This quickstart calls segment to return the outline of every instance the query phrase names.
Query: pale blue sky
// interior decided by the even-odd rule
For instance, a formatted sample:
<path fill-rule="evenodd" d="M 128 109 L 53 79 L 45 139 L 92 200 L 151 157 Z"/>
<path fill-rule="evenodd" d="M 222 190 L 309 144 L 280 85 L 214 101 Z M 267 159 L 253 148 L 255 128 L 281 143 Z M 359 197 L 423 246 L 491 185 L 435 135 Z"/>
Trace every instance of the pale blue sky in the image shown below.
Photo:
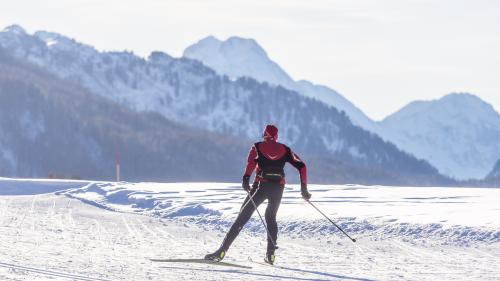
<path fill-rule="evenodd" d="M 131 50 L 144 57 L 154 50 L 160 50 L 179 57 L 185 47 L 208 35 L 224 39 L 232 35 L 254 38 L 265 48 L 269 56 L 279 64 L 295 79 L 305 79 L 332 87 L 337 90 L 374 119 L 380 119 L 397 110 L 412 100 L 435 99 L 454 91 L 467 91 L 479 96 L 500 111 L 500 0 L 349 0 L 341 1 L 255 0 L 249 1 L 231 0 L 106 0 L 18 0 L 3 2 L 0 11 L 0 27 L 16 23 L 30 31 L 45 30 L 59 32 L 102 50 Z"/>

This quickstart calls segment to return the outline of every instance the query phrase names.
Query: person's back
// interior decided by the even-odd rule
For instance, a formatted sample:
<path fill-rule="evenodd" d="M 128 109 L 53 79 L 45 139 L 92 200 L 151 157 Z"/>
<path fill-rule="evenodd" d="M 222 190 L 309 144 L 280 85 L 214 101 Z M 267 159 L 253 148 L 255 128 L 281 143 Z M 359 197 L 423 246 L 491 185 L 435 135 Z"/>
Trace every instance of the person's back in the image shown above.
<path fill-rule="evenodd" d="M 272 160 L 278 159 L 284 156 L 286 152 L 286 150 L 285 145 L 276 141 L 269 139 L 266 140 L 261 142 L 260 143 L 259 147 L 262 153 L 267 157 Z"/>
<path fill-rule="evenodd" d="M 311 196 L 307 189 L 307 176 L 306 167 L 302 160 L 285 145 L 277 142 L 278 130 L 274 125 L 267 125 L 263 133 L 263 137 L 264 141 L 255 143 L 251 148 L 247 158 L 247 162 L 243 178 L 242 186 L 248 193 L 237 218 L 231 227 L 224 240 L 221 246 L 216 252 L 206 255 L 204 259 L 214 260 L 218 261 L 223 259 L 228 249 L 242 228 L 250 218 L 255 210 L 264 200 L 268 199 L 268 205 L 266 209 L 265 217 L 268 233 L 268 240 L 266 256 L 266 262 L 273 264 L 275 257 L 275 253 L 278 228 L 276 220 L 276 216 L 281 200 L 285 183 L 284 165 L 288 162 L 299 171 L 301 183 L 301 192 L 304 199 L 308 201 Z M 250 177 L 255 169 L 256 175 L 251 189 L 250 187 Z"/>

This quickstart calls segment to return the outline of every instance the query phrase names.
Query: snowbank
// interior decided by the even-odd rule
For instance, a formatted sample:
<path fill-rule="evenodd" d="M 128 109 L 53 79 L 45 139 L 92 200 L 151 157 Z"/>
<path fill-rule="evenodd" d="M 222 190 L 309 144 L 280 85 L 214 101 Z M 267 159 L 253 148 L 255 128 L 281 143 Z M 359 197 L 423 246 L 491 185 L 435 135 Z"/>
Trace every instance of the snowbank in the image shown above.
<path fill-rule="evenodd" d="M 381 240 L 394 238 L 425 243 L 430 239 L 446 244 L 468 245 L 475 242 L 496 243 L 500 241 L 500 223 L 498 219 L 500 212 L 496 207 L 500 194 L 500 189 L 458 188 L 419 188 L 347 185 L 341 186 L 314 185 L 309 188 L 313 194 L 313 202 L 348 232 L 359 239 Z M 88 185 L 64 191 L 64 194 L 107 209 L 124 212 L 130 212 L 200 224 L 206 224 L 225 229 L 229 226 L 237 215 L 245 194 L 237 184 L 227 183 L 174 183 L 170 184 L 148 183 L 89 183 Z M 292 236 L 340 235 L 337 229 L 300 198 L 299 187 L 291 186 L 286 189 L 278 216 L 280 232 Z M 264 232 L 264 230 L 255 215 L 245 228 L 250 231 Z M 261 214 L 266 206 L 261 206 Z"/>

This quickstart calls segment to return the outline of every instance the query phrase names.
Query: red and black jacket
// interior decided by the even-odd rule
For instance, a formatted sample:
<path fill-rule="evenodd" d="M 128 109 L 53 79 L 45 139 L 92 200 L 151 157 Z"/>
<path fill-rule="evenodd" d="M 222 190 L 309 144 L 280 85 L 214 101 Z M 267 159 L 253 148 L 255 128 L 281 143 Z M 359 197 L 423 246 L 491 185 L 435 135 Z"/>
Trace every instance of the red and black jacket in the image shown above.
<path fill-rule="evenodd" d="M 244 176 L 250 176 L 256 169 L 256 176 L 254 182 L 265 182 L 270 181 L 262 177 L 262 172 L 267 169 L 272 169 L 275 171 L 279 171 L 283 176 L 280 181 L 280 185 L 285 185 L 284 167 L 287 162 L 294 166 L 299 171 L 301 183 L 307 184 L 307 173 L 305 164 L 290 148 L 285 145 L 272 140 L 266 140 L 266 141 L 255 143 L 251 148 L 248 155 L 246 168 L 245 171 Z"/>

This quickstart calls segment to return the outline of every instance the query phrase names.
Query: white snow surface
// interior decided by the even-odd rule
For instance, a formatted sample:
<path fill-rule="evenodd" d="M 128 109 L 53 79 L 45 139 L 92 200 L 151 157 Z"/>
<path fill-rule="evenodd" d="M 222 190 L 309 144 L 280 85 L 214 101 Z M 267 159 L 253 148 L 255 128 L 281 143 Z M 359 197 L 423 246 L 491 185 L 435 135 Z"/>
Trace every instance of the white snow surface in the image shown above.
<path fill-rule="evenodd" d="M 272 267 L 251 262 L 248 258 L 259 261 L 265 252 L 265 232 L 255 214 L 231 247 L 225 261 L 249 266 L 253 269 L 230 268 L 214 265 L 152 263 L 148 258 L 197 258 L 216 249 L 236 216 L 245 194 L 237 183 L 127 183 L 51 180 L 0 179 L 0 280 L 280 280 L 497 280 L 500 276 L 500 210 L 497 205 L 500 198 L 500 189 L 468 188 L 417 188 L 349 185 L 310 185 L 314 203 L 358 241 L 353 244 L 301 198 L 297 186 L 291 185 L 286 188 L 278 216 L 280 230 L 276 265 Z"/>
<path fill-rule="evenodd" d="M 310 190 L 314 195 L 313 201 L 325 212 L 337 218 L 341 225 L 355 233 L 366 235 L 375 230 L 380 234 L 386 236 L 412 236 L 412 238 L 425 239 L 435 236 L 444 242 L 463 244 L 472 241 L 500 242 L 500 222 L 496 216 L 477 215 L 498 212 L 499 189 L 456 188 L 426 188 L 347 185 L 349 186 L 311 185 Z M 85 187 L 67 191 L 65 194 L 113 210 L 138 213 L 167 218 L 178 217 L 200 224 L 216 224 L 229 225 L 238 213 L 242 201 L 245 195 L 239 184 L 222 183 L 91 183 Z M 335 228 L 322 220 L 322 216 L 300 198 L 300 186 L 289 185 L 285 191 L 279 213 L 280 226 L 283 231 L 298 235 L 304 232 L 335 232 Z M 255 228 L 260 228 L 260 222 L 255 220 Z"/>

